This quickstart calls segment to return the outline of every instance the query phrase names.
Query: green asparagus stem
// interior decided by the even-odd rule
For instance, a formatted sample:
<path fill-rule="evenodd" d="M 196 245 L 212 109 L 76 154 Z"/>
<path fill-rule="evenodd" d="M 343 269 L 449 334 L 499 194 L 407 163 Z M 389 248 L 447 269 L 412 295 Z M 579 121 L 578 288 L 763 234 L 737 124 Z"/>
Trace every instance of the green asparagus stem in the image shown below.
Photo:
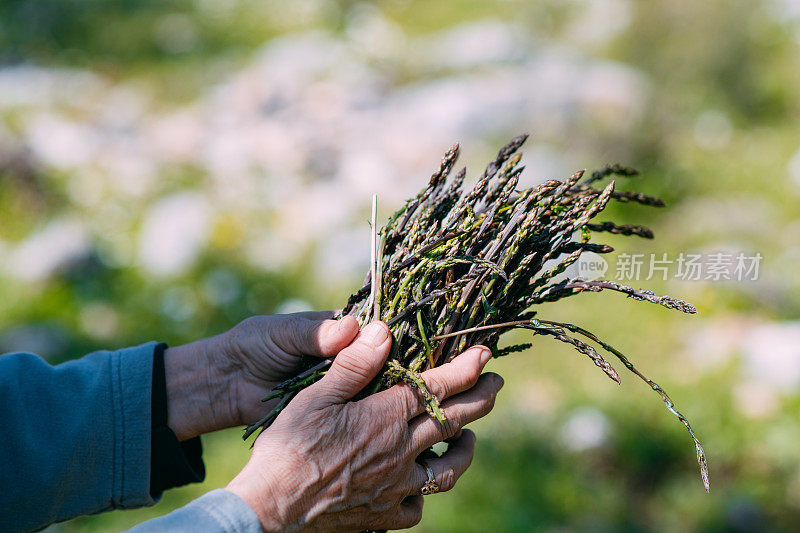
<path fill-rule="evenodd" d="M 431 417 L 445 421 L 438 399 L 430 393 L 419 373 L 446 362 L 466 346 L 485 343 L 497 358 L 528 349 L 530 344 L 498 347 L 499 336 L 513 329 L 525 329 L 533 335 L 544 335 L 573 346 L 618 384 L 621 377 L 590 342 L 611 354 L 658 393 L 669 411 L 686 427 L 694 443 L 704 489 L 709 490 L 706 455 L 691 426 L 661 387 L 642 374 L 623 354 L 580 326 L 536 318 L 540 305 L 585 292 L 611 291 L 692 315 L 697 310 L 685 301 L 609 281 L 564 278 L 564 271 L 585 252 L 608 253 L 614 249 L 591 238 L 606 233 L 653 238 L 653 232 L 642 226 L 591 221 L 612 201 L 662 207 L 662 200 L 636 192 L 617 190 L 614 180 L 602 187 L 596 185 L 611 176 L 626 177 L 638 175 L 636 170 L 618 165 L 607 166 L 588 174 L 580 170 L 564 181 L 550 180 L 529 189 L 517 190 L 521 156 L 517 151 L 528 135 L 518 136 L 502 148 L 469 190 L 463 188 L 466 170 L 451 174 L 460 152 L 457 144 L 449 150 L 423 190 L 396 212 L 382 229 L 377 226 L 377 198 L 373 199 L 370 272 L 364 285 L 351 296 L 339 316 L 353 315 L 362 325 L 376 318 L 386 321 L 393 334 L 392 354 L 381 375 L 364 394 L 375 392 L 402 381 L 419 392 Z M 245 439 L 258 429 L 267 427 L 296 393 L 320 379 L 330 365 L 330 360 L 306 367 L 299 375 L 276 386 L 266 399 L 280 398 L 280 402 L 266 417 L 246 428 Z"/>

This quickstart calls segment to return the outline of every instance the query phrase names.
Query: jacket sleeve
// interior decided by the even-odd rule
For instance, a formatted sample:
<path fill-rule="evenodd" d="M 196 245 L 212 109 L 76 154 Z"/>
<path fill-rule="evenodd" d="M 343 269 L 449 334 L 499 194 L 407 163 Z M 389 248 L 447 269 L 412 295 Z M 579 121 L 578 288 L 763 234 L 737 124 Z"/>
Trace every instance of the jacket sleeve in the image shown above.
<path fill-rule="evenodd" d="M 216 489 L 165 516 L 147 521 L 133 528 L 130 533 L 180 532 L 191 533 L 203 532 L 216 533 L 261 533 L 262 531 L 257 517 L 252 509 L 236 495 L 224 489 Z"/>
<path fill-rule="evenodd" d="M 139 346 L 115 351 L 101 351 L 53 367 L 33 354 L 20 353 L 0 355 L 0 531 L 30 531 L 80 515 L 97 513 L 108 510 L 152 505 L 154 501 L 150 494 L 151 398 L 154 342 Z"/>

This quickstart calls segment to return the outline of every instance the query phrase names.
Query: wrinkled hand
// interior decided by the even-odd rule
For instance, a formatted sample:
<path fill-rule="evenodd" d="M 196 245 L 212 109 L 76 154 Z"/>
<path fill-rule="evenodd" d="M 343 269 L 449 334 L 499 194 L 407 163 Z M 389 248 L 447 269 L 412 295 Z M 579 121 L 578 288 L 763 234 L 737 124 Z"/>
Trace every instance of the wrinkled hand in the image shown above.
<path fill-rule="evenodd" d="M 168 398 L 168 423 L 181 441 L 210 431 L 248 424 L 260 419 L 275 404 L 260 402 L 273 386 L 295 374 L 303 355 L 331 357 L 350 344 L 358 332 L 358 322 L 350 316 L 337 321 L 329 319 L 334 315 L 332 311 L 250 317 L 227 332 L 217 336 L 169 349 L 165 352 L 165 364 Z"/>
<path fill-rule="evenodd" d="M 352 344 L 341 350 L 330 369 L 320 381 L 300 392 L 274 422 L 256 441 L 251 459 L 241 473 L 229 484 L 228 489 L 241 497 L 257 514 L 265 531 L 360 531 L 366 529 L 396 529 L 410 527 L 420 521 L 423 502 L 419 491 L 428 478 L 425 469 L 414 460 L 435 443 L 448 440 L 449 448 L 441 457 L 428 460 L 441 490 L 450 490 L 472 461 L 475 435 L 461 427 L 485 415 L 492 409 L 496 395 L 504 382 L 497 374 L 480 374 L 490 355 L 488 349 L 476 346 L 443 365 L 422 374 L 429 388 L 440 400 L 448 422 L 442 424 L 427 415 L 421 397 L 404 383 L 357 401 L 351 401 L 380 371 L 389 353 L 391 338 L 387 325 L 377 322 L 364 327 Z"/>
<path fill-rule="evenodd" d="M 302 355 L 333 357 L 352 342 L 359 330 L 358 322 L 352 317 L 348 316 L 338 320 L 331 320 L 333 311 L 323 311 L 292 314 L 250 317 L 228 332 L 227 362 L 234 364 L 236 379 L 236 397 L 239 425 L 249 424 L 261 418 L 277 401 L 265 404 L 260 401 L 274 385 L 296 375 Z"/>

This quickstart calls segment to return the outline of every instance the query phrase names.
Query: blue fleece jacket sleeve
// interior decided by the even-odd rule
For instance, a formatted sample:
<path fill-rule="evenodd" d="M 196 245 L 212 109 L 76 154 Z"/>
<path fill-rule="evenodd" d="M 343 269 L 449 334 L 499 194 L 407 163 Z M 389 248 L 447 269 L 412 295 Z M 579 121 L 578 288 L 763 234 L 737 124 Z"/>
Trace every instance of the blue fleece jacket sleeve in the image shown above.
<path fill-rule="evenodd" d="M 200 531 L 212 533 L 261 533 L 262 529 L 254 512 L 246 503 L 233 493 L 223 489 L 216 489 L 165 516 L 153 519 L 143 523 L 133 528 L 129 533 L 176 532 L 196 533 Z"/>
<path fill-rule="evenodd" d="M 17 353 L 0 356 L 0 531 L 30 531 L 83 514 L 90 514 L 118 508 L 131 508 L 154 504 L 149 492 L 150 464 L 152 367 L 155 343 L 148 343 L 138 347 L 94 353 L 53 367 L 33 354 Z"/>

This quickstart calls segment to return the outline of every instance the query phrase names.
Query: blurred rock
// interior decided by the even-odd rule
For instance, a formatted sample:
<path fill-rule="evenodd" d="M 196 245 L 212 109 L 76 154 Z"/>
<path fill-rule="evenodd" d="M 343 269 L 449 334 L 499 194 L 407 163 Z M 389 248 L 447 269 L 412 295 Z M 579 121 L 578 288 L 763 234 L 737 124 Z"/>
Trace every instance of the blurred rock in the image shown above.
<path fill-rule="evenodd" d="M 608 43 L 629 27 L 632 16 L 632 3 L 628 0 L 583 0 L 576 3 L 582 8 L 571 23 L 568 30 L 571 39 L 579 43 L 590 46 L 598 46 Z"/>
<path fill-rule="evenodd" d="M 82 307 L 79 314 L 79 322 L 82 330 L 91 337 L 98 340 L 112 342 L 119 331 L 119 318 L 115 309 L 109 304 L 102 302 L 91 302 Z"/>
<path fill-rule="evenodd" d="M 610 429 L 607 417 L 598 409 L 590 407 L 580 407 L 571 412 L 561 428 L 561 441 L 568 448 L 574 451 L 582 451 L 598 447 L 604 444 L 608 437 Z"/>
<path fill-rule="evenodd" d="M 19 243 L 8 253 L 8 261 L 5 265 L 8 272 L 17 278 L 29 281 L 39 281 L 45 279 L 58 270 L 76 262 L 92 254 L 89 234 L 86 227 L 76 218 L 55 219 L 43 228 L 35 232 Z"/>
<path fill-rule="evenodd" d="M 234 212 L 244 228 L 241 245 L 253 266 L 270 269 L 290 268 L 302 251 L 363 226 L 371 195 L 380 192 L 382 209 L 395 209 L 422 186 L 444 151 L 459 139 L 481 164 L 493 151 L 483 140 L 509 137 L 525 130 L 534 130 L 527 185 L 569 170 L 555 147 L 560 143 L 594 143 L 589 123 L 608 131 L 627 132 L 641 120 L 648 89 L 640 73 L 623 65 L 589 58 L 576 50 L 533 40 L 516 26 L 496 20 L 478 20 L 424 36 L 408 37 L 373 4 L 360 4 L 349 11 L 342 36 L 313 30 L 270 39 L 247 63 L 200 91 L 195 101 L 162 110 L 147 87 L 133 82 L 113 82 L 93 73 L 75 70 L 22 67 L 0 69 L 0 113 L 12 107 L 21 127 L 14 141 L 43 169 L 74 177 L 67 188 L 72 204 L 115 250 L 129 249 L 131 239 L 138 241 L 139 264 L 149 273 L 175 276 L 190 267 L 208 243 L 209 219 L 221 211 Z M 156 43 L 173 54 L 196 47 L 195 23 L 185 15 L 168 15 L 154 27 Z M 345 281 L 361 275 L 363 260 L 341 261 L 330 246 L 315 256 L 321 269 L 331 264 L 330 275 Z M 111 232 L 105 231 L 104 206 L 134 202 L 140 216 Z M 596 23 L 606 7 L 623 14 L 626 1 L 591 2 L 587 23 Z M 184 176 L 188 168 L 198 178 L 175 191 L 174 177 Z M 623 15 L 603 30 L 615 32 L 626 24 Z M 265 248 L 264 234 L 270 234 L 274 249 Z"/>
<path fill-rule="evenodd" d="M 217 269 L 208 273 L 205 277 L 202 283 L 203 289 L 203 293 L 208 300 L 215 305 L 222 306 L 229 304 L 238 298 L 242 291 L 241 282 L 237 275 L 230 271 L 222 269 Z"/>
<path fill-rule="evenodd" d="M 546 378 L 529 379 L 521 386 L 519 391 L 514 395 L 514 405 L 517 411 L 522 415 L 530 417 L 540 417 L 550 415 L 556 412 L 562 403 L 563 393 L 558 383 L 553 380 Z"/>
<path fill-rule="evenodd" d="M 57 326 L 46 324 L 32 324 L 7 330 L 0 338 L 0 354 L 12 352 L 27 352 L 36 354 L 46 359 L 53 359 L 63 355 L 69 343 L 69 337 L 63 329 Z"/>
<path fill-rule="evenodd" d="M 752 419 L 760 419 L 767 418 L 776 413 L 780 407 L 780 402 L 778 396 L 775 391 L 766 384 L 753 381 L 746 381 L 738 385 L 733 390 L 733 396 L 736 409 L 745 416 Z"/>
<path fill-rule="evenodd" d="M 770 323 L 757 326 L 748 333 L 742 343 L 743 361 L 746 375 L 771 387 L 776 390 L 786 393 L 797 393 L 800 388 L 800 322 L 784 322 L 782 323 Z"/>
<path fill-rule="evenodd" d="M 734 315 L 711 320 L 701 327 L 693 328 L 693 332 L 687 340 L 684 355 L 701 372 L 716 371 L 728 364 L 732 358 L 739 358 L 742 380 L 733 390 L 734 400 L 738 409 L 747 416 L 758 418 L 768 416 L 777 409 L 779 395 L 796 395 L 800 389 L 800 321 L 768 322 L 747 317 Z"/>
<path fill-rule="evenodd" d="M 198 305 L 197 298 L 193 290 L 187 287 L 175 286 L 166 290 L 162 296 L 160 310 L 162 315 L 177 324 L 185 324 L 195 316 Z"/>
<path fill-rule="evenodd" d="M 210 219 L 211 207 L 200 193 L 180 193 L 160 199 L 152 206 L 145 217 L 139 239 L 139 261 L 146 270 L 155 275 L 174 275 L 188 268 L 199 254 L 208 237 L 208 226 Z"/>
<path fill-rule="evenodd" d="M 703 148 L 709 150 L 720 150 L 726 147 L 730 142 L 733 132 L 733 127 L 731 121 L 724 113 L 714 110 L 707 110 L 700 114 L 695 121 L 694 130 L 694 138 L 696 143 Z"/>

